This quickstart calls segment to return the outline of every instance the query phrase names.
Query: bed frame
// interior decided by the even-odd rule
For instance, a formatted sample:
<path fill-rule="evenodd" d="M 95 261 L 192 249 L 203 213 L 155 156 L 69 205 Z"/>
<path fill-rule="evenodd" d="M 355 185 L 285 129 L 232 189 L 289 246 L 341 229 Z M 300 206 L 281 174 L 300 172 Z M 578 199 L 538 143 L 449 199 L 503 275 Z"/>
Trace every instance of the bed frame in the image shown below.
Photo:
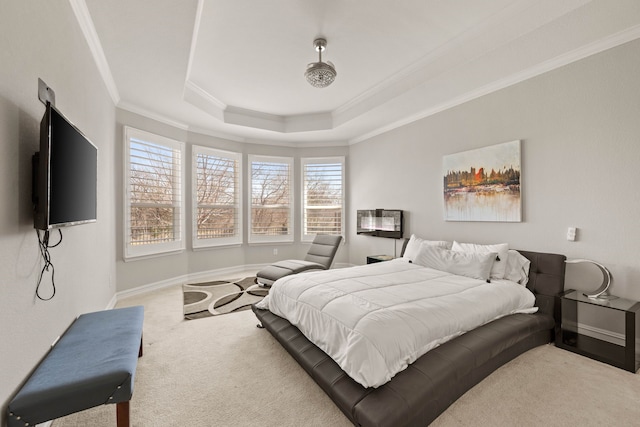
<path fill-rule="evenodd" d="M 564 290 L 565 255 L 518 251 L 531 261 L 528 287 L 536 296 L 536 305 L 539 309 L 537 314 L 513 314 L 491 322 L 464 334 L 428 352 L 395 376 L 389 382 L 378 388 L 365 388 L 353 380 L 325 353 L 313 344 L 294 326 L 284 319 L 268 311 L 251 306 L 262 325 L 268 330 L 320 386 L 355 426 L 378 427 L 424 426 L 432 422 L 463 394 L 502 365 L 534 347 L 551 342 L 559 311 L 556 295 Z"/>

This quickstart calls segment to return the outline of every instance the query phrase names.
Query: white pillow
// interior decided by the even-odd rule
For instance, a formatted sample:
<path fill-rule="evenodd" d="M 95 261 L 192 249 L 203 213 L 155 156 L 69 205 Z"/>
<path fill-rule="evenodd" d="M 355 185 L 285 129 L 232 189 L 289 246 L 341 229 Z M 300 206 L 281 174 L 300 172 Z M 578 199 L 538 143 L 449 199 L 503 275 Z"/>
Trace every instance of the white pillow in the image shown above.
<path fill-rule="evenodd" d="M 506 273 L 504 278 L 511 281 L 518 283 L 524 286 L 528 283 L 530 266 L 531 261 L 515 250 L 509 250 L 508 253 L 507 266 Z"/>
<path fill-rule="evenodd" d="M 483 280 L 489 280 L 491 268 L 494 263 L 497 253 L 483 253 L 459 252 L 441 248 L 436 246 L 422 245 L 419 253 L 414 262 L 415 264 L 455 274 Z"/>
<path fill-rule="evenodd" d="M 508 252 L 509 248 L 508 243 L 488 245 L 482 245 L 470 243 L 460 243 L 454 240 L 452 248 L 453 251 L 480 253 L 497 253 L 497 257 L 492 267 L 490 278 L 502 279 L 505 277 L 507 264 Z"/>
<path fill-rule="evenodd" d="M 447 249 L 451 248 L 451 243 L 446 241 L 437 241 L 425 240 L 412 234 L 406 247 L 402 258 L 406 261 L 413 262 L 418 254 L 421 246 L 424 243 L 428 245 L 441 247 Z"/>

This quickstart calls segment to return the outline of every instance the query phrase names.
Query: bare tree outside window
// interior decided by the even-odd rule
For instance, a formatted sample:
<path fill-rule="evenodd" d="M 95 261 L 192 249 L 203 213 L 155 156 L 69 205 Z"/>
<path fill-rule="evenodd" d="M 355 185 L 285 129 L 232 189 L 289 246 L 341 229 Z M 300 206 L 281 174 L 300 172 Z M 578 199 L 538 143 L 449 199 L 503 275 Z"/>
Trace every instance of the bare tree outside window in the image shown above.
<path fill-rule="evenodd" d="M 197 154 L 196 163 L 197 231 L 197 239 L 209 239 L 233 237 L 238 235 L 239 231 L 238 194 L 238 160 L 205 154 Z"/>
<path fill-rule="evenodd" d="M 289 235 L 291 231 L 290 219 L 291 215 L 290 196 L 290 164 L 261 161 L 252 161 L 251 166 L 251 199 L 252 203 L 251 222 L 251 231 L 252 235 L 272 236 Z"/>
<path fill-rule="evenodd" d="M 304 228 L 303 233 L 307 235 L 324 234 L 342 234 L 343 204 L 343 162 L 336 163 L 322 162 L 315 163 L 314 159 L 303 159 L 303 184 L 304 188 L 303 203 Z"/>
<path fill-rule="evenodd" d="M 175 170 L 180 161 L 180 153 L 170 148 L 132 138 L 130 142 L 129 159 L 130 230 L 129 243 L 135 245 L 159 243 L 173 241 L 180 237 L 176 235 L 179 229 L 175 226 L 180 214 L 178 209 L 180 192 L 175 190 L 180 186 L 180 176 Z"/>

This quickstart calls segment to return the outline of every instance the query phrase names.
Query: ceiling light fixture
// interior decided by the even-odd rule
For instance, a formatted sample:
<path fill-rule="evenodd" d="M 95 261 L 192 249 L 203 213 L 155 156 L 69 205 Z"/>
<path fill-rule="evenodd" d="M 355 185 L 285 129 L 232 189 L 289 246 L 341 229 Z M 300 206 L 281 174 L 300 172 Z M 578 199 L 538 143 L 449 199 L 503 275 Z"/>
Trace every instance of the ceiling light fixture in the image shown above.
<path fill-rule="evenodd" d="M 305 76 L 308 82 L 313 86 L 319 88 L 324 88 L 330 85 L 334 81 L 337 74 L 334 65 L 330 62 L 322 62 L 322 53 L 326 47 L 327 41 L 323 38 L 314 39 L 314 47 L 319 53 L 319 62 L 309 63 L 305 72 Z"/>

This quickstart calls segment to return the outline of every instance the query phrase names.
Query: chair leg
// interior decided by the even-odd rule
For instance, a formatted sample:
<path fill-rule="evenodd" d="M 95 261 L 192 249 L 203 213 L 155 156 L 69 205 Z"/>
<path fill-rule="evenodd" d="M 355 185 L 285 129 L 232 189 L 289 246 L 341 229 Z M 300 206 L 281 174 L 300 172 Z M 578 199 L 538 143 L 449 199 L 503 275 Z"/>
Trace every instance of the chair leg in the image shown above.
<path fill-rule="evenodd" d="M 141 335 L 141 340 L 140 344 L 138 358 L 142 357 L 143 353 L 143 338 Z"/>
<path fill-rule="evenodd" d="M 130 427 L 130 404 L 129 400 L 124 402 L 120 402 L 116 404 L 117 420 L 117 427 Z"/>

